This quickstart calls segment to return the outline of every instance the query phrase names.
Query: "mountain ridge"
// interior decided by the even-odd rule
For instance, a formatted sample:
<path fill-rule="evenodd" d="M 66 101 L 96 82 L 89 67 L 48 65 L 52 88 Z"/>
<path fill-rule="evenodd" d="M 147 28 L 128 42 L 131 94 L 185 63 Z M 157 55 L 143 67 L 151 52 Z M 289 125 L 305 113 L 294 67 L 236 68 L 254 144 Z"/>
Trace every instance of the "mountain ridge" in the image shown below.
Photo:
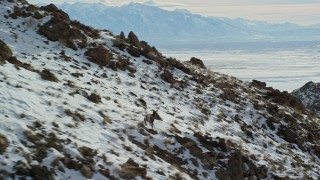
<path fill-rule="evenodd" d="M 128 4 L 118 7 L 98 7 L 104 10 L 100 13 L 91 13 L 93 4 L 83 4 L 79 3 L 71 5 L 66 3 L 58 6 L 70 14 L 71 18 L 100 29 L 109 29 L 118 35 L 122 30 L 126 33 L 133 31 L 140 37 L 154 43 L 161 41 L 169 43 L 171 42 L 184 40 L 188 43 L 195 41 L 209 41 L 218 43 L 221 42 L 253 42 L 268 41 L 272 42 L 283 41 L 309 41 L 318 39 L 319 29 L 317 26 L 301 26 L 291 23 L 270 23 L 262 21 L 253 21 L 240 18 L 233 19 L 218 17 L 208 17 L 183 11 L 169 11 L 162 9 L 157 6 L 150 6 L 145 4 L 133 3 Z M 85 15 L 81 15 L 79 9 L 82 9 Z"/>
<path fill-rule="evenodd" d="M 273 179 L 279 178 L 300 179 L 317 179 L 320 175 L 319 117 L 307 110 L 297 98 L 269 87 L 260 81 L 245 82 L 229 76 L 210 71 L 206 68 L 200 59 L 192 58 L 186 62 L 163 56 L 156 48 L 139 39 L 133 32 L 116 36 L 106 30 L 100 31 L 71 20 L 68 15 L 53 5 L 39 7 L 31 5 L 24 1 L 0 0 L 0 7 L 0 107 L 0 178 L 7 179 L 129 179 Z M 155 120 L 153 128 L 143 121 L 154 109 L 162 120 Z"/>

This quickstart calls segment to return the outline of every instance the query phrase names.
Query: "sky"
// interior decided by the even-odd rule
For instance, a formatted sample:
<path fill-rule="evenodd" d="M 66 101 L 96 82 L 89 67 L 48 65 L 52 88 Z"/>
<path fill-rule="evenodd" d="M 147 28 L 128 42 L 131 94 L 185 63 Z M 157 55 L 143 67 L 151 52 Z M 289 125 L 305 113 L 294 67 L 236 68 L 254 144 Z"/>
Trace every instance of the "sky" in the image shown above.
<path fill-rule="evenodd" d="M 262 20 L 276 23 L 289 22 L 305 25 L 320 23 L 320 0 L 241 0 L 201 0 L 194 1 L 188 0 L 173 0 L 169 1 L 157 0 L 155 2 L 161 7 L 168 10 L 181 9 L 186 9 L 192 12 L 206 16 L 226 17 L 233 18 L 239 17 L 254 20 Z M 131 2 L 126 0 L 73 0 L 69 1 L 61 0 L 29 0 L 29 3 L 55 3 L 70 2 L 68 3 L 77 2 L 85 2 L 89 3 L 98 2 L 102 2 L 111 6 L 118 6 Z M 134 2 L 147 2 L 144 0 L 137 0 Z"/>

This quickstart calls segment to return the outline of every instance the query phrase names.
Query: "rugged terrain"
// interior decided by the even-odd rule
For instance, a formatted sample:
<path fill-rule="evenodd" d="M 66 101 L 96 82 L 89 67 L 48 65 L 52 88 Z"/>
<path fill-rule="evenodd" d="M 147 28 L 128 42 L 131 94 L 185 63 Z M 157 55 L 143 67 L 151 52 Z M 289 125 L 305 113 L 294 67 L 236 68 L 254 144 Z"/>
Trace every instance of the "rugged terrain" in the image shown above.
<path fill-rule="evenodd" d="M 315 83 L 311 81 L 307 83 L 302 87 L 294 91 L 293 92 L 292 94 L 300 99 L 305 106 L 314 111 L 319 115 L 320 115 L 320 83 Z"/>
<path fill-rule="evenodd" d="M 116 37 L 109 31 L 99 31 L 71 20 L 67 14 L 52 5 L 38 8 L 23 1 L 8 1 L 0 0 L 0 163 L 0 179 L 17 179 L 21 177 L 39 179 L 197 179 L 317 179 L 320 175 L 320 125 L 318 116 L 306 109 L 299 99 L 287 93 L 275 90 L 258 81 L 244 82 L 232 77 L 216 73 L 207 69 L 200 59 L 192 58 L 187 62 L 181 62 L 172 58 L 163 57 L 157 49 L 142 41 L 132 32 L 127 36 L 123 33 Z M 149 124 L 144 124 L 144 117 L 151 112 L 155 109 L 161 120 L 155 120 L 153 130 Z"/>

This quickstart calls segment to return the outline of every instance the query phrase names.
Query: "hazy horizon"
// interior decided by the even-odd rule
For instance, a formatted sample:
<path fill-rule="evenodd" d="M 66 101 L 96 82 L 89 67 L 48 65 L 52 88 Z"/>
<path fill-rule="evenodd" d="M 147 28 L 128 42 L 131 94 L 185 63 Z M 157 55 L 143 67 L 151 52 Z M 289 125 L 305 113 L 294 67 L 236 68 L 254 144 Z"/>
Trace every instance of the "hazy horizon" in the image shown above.
<path fill-rule="evenodd" d="M 153 4 L 153 2 L 158 6 L 164 9 L 170 10 L 179 9 L 186 9 L 192 12 L 206 16 L 224 17 L 233 18 L 244 18 L 252 20 L 268 21 L 274 23 L 282 23 L 286 22 L 295 23 L 301 25 L 305 25 L 320 24 L 320 2 L 315 0 L 307 0 L 303 2 L 295 0 L 282 0 L 281 2 L 273 0 L 247 0 L 240 2 L 236 0 L 227 0 L 222 2 L 215 0 L 210 1 L 208 0 L 204 0 L 195 2 L 188 0 L 177 0 L 167 1 L 157 0 L 148 4 Z M 34 0 L 29 0 L 30 3 L 54 3 L 59 4 L 64 2 L 73 3 L 77 2 L 94 3 L 101 2 L 110 6 L 118 6 L 131 2 L 133 1 L 121 0 L 116 1 L 114 0 L 75 0 L 71 1 L 61 0 L 50 0 L 46 1 Z M 133 2 L 145 3 L 148 1 L 141 0 L 137 0 Z"/>

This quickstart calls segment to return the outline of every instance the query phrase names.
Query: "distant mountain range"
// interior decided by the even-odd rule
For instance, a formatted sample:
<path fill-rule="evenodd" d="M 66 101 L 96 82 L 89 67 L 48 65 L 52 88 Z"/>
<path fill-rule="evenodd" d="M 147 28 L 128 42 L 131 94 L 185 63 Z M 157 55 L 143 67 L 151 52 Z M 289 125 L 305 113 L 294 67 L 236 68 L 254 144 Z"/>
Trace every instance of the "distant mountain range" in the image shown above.
<path fill-rule="evenodd" d="M 210 43 L 233 42 L 249 42 L 266 41 L 270 42 L 297 41 L 308 41 L 320 39 L 320 24 L 309 26 L 301 26 L 291 23 L 282 23 L 274 24 L 262 21 L 255 21 L 239 18 L 234 19 L 217 17 L 207 17 L 189 12 L 190 11 L 180 9 L 173 11 L 164 10 L 150 2 L 146 4 L 132 3 L 118 7 L 113 7 L 98 3 L 76 3 L 72 4 L 64 3 L 58 7 L 67 12 L 71 18 L 99 29 L 108 29 L 118 35 L 123 30 L 126 34 L 132 30 L 142 39 L 148 40 L 149 42 L 157 44 L 166 43 L 191 43 L 198 44 L 203 42 Z"/>

